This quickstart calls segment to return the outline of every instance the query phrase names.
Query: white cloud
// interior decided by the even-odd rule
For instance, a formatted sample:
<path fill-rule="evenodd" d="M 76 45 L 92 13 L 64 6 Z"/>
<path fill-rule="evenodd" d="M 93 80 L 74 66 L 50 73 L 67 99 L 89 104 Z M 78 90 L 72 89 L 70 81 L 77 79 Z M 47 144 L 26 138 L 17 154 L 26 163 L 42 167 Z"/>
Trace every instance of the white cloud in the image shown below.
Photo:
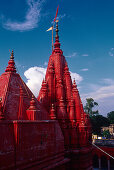
<path fill-rule="evenodd" d="M 13 21 L 10 19 L 7 20 L 3 25 L 4 28 L 12 31 L 24 31 L 33 29 L 37 27 L 38 25 L 39 19 L 40 17 L 41 5 L 43 1 L 44 0 L 39 1 L 41 0 L 34 1 L 36 0 L 27 0 L 27 3 L 28 7 L 29 7 L 25 17 L 25 20 L 23 22 Z"/>
<path fill-rule="evenodd" d="M 36 97 L 38 96 L 39 91 L 41 87 L 41 84 L 44 77 L 45 79 L 46 69 L 47 68 L 40 67 L 34 66 L 36 67 L 32 67 L 25 71 L 24 74 L 27 79 L 27 83 L 26 83 L 28 87 L 29 87 Z M 79 84 L 83 79 L 79 74 L 70 72 L 71 74 L 71 78 L 73 79 L 75 78 L 77 84 Z"/>
<path fill-rule="evenodd" d="M 114 48 L 111 48 L 109 52 L 109 56 L 112 56 L 113 58 L 114 54 Z"/>
<path fill-rule="evenodd" d="M 76 52 L 74 52 L 70 55 L 64 57 L 69 58 L 75 57 L 79 54 Z"/>
<path fill-rule="evenodd" d="M 41 87 L 41 84 L 43 80 L 44 77 L 45 79 L 46 69 L 47 68 L 39 67 L 34 66 L 36 67 L 32 67 L 25 71 L 24 74 L 27 79 L 27 83 L 26 83 L 28 87 L 29 87 L 36 97 L 38 96 L 39 91 Z"/>
<path fill-rule="evenodd" d="M 113 58 L 114 55 L 110 50 L 109 55 L 110 56 L 112 56 Z"/>
<path fill-rule="evenodd" d="M 86 68 L 83 69 L 81 69 L 81 71 L 85 71 L 84 72 L 89 70 Z"/>
<path fill-rule="evenodd" d="M 65 18 L 66 16 L 65 12 L 63 15 L 60 15 L 56 18 L 60 20 L 61 19 Z"/>
<path fill-rule="evenodd" d="M 105 115 L 109 112 L 113 110 L 114 110 L 114 101 L 113 103 L 114 99 L 114 80 L 110 79 L 103 79 L 104 84 L 106 85 L 103 86 L 93 84 L 95 85 L 91 86 L 93 85 L 88 85 L 88 90 L 91 91 L 86 94 L 82 94 L 83 102 L 85 103 L 86 98 L 90 98 L 90 97 L 92 98 L 99 103 L 99 107 L 98 110 L 101 112 L 99 113 Z M 92 89 L 93 86 L 93 91 Z"/>
<path fill-rule="evenodd" d="M 18 72 L 18 69 L 22 69 L 26 68 L 26 66 L 21 64 L 16 60 L 15 62 L 15 66 Z"/>
<path fill-rule="evenodd" d="M 74 78 L 77 84 L 78 84 L 83 80 L 82 76 L 78 75 L 80 74 L 74 73 L 70 71 L 71 76 L 72 80 L 72 82 Z"/>
<path fill-rule="evenodd" d="M 90 55 L 88 54 L 81 54 L 77 52 L 73 52 L 73 53 L 65 57 L 70 58 L 78 56 L 82 56 L 86 57 Z"/>
<path fill-rule="evenodd" d="M 44 62 L 44 66 L 47 66 L 48 64 L 48 62 Z"/>
<path fill-rule="evenodd" d="M 105 98 L 114 96 L 114 85 L 108 85 L 110 86 L 105 86 L 101 87 L 95 91 L 87 94 L 88 97 L 90 97 L 90 96 L 96 100 L 100 100 Z"/>
<path fill-rule="evenodd" d="M 106 84 L 110 85 L 114 85 L 114 80 L 109 78 L 104 79 L 102 81 Z"/>
<path fill-rule="evenodd" d="M 100 114 L 106 115 L 109 112 L 113 110 L 114 110 L 114 81 L 113 79 L 105 78 L 107 79 L 102 79 L 102 83 L 104 83 L 105 84 L 101 86 L 101 84 L 89 84 L 84 87 L 87 88 L 88 88 L 88 93 L 84 94 L 81 94 L 81 97 L 83 101 L 83 102 L 85 106 L 86 100 L 86 98 L 88 98 L 92 97 L 99 105 L 98 109 Z M 26 70 L 24 74 L 27 79 L 27 83 L 26 83 L 31 90 L 37 98 L 40 89 L 41 87 L 42 81 L 44 77 L 45 79 L 46 69 L 46 68 L 35 66 L 37 67 L 32 67 L 27 70 Z M 84 79 L 80 75 L 76 73 L 70 72 L 72 80 L 73 79 L 75 78 L 77 84 L 78 84 Z"/>
<path fill-rule="evenodd" d="M 90 55 L 86 54 L 82 54 L 82 56 L 86 56 L 85 57 Z"/>

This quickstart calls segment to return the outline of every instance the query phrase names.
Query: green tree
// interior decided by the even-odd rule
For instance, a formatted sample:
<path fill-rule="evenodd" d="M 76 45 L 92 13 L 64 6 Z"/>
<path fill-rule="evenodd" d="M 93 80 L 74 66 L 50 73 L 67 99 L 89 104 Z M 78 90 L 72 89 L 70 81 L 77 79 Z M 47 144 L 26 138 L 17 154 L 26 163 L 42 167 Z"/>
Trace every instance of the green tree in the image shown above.
<path fill-rule="evenodd" d="M 108 121 L 109 119 L 110 124 L 114 124 L 114 111 L 112 111 L 108 113 L 107 115 Z"/>
<path fill-rule="evenodd" d="M 106 126 L 106 127 L 109 126 L 110 123 L 109 122 L 108 118 L 101 115 L 97 115 L 90 117 L 90 118 L 92 126 L 92 130 L 94 134 L 99 135 L 101 135 L 101 127 Z"/>
<path fill-rule="evenodd" d="M 98 103 L 94 101 L 95 100 L 91 98 L 87 98 L 86 101 L 86 105 L 84 107 L 84 111 L 90 115 L 90 119 L 92 127 L 92 132 L 97 135 L 101 135 L 101 127 L 105 126 L 109 126 L 110 124 L 110 123 L 109 119 L 113 117 L 114 115 L 113 113 L 109 114 L 108 113 L 108 118 L 101 115 L 100 116 L 98 110 L 94 111 L 93 110 L 95 106 L 98 106 Z"/>
<path fill-rule="evenodd" d="M 99 103 L 95 102 L 92 98 L 87 98 L 86 101 L 86 105 L 84 107 L 84 111 L 90 115 L 91 118 L 93 115 L 98 115 L 99 114 L 98 110 L 94 111 L 93 110 L 94 107 L 99 105 L 97 104 Z"/>

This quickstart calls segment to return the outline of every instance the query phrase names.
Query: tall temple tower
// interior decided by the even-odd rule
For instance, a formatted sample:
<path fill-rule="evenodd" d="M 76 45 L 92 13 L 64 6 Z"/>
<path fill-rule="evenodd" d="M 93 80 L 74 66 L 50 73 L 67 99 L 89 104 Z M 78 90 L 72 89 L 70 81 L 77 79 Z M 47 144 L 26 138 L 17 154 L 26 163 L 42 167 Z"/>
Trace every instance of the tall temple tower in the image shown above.
<path fill-rule="evenodd" d="M 46 110 L 49 112 L 50 116 L 51 119 L 58 120 L 60 126 L 64 137 L 65 155 L 70 158 L 72 158 L 71 161 L 70 167 L 73 169 L 77 168 L 78 169 L 91 169 L 92 167 L 91 156 L 91 150 L 92 148 L 90 142 L 91 144 L 91 127 L 88 115 L 84 112 L 83 106 L 75 80 L 72 82 L 67 62 L 63 54 L 63 52 L 60 48 L 60 45 L 58 31 L 59 33 L 58 26 L 58 22 L 56 22 L 56 34 L 55 38 L 54 49 L 49 59 L 48 65 L 46 73 L 45 80 L 43 80 L 41 89 L 39 93 L 38 100 L 38 101 L 44 105 Z"/>

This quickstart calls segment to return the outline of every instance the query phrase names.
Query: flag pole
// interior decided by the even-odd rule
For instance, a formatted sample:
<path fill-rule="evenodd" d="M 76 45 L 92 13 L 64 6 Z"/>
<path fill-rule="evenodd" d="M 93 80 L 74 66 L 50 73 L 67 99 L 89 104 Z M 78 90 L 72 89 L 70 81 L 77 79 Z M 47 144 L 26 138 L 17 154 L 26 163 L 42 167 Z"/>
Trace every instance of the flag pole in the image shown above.
<path fill-rule="evenodd" d="M 53 22 L 53 26 L 48 29 L 47 31 L 53 30 L 52 31 L 52 52 L 53 50 L 54 45 L 53 40 L 53 34 L 54 24 L 56 20 L 58 12 L 59 6 L 60 5 L 58 5 L 55 17 Z"/>

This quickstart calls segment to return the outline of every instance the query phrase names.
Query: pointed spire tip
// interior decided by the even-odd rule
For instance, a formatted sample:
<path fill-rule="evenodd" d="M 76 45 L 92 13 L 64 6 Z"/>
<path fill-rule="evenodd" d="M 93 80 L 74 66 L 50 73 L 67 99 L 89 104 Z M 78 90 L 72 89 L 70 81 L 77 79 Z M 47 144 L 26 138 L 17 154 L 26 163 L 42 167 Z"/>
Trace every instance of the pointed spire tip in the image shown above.
<path fill-rule="evenodd" d="M 8 61 L 8 66 L 6 68 L 5 72 L 12 72 L 16 73 L 16 71 L 14 59 L 14 51 L 12 50 L 9 62 Z"/>
<path fill-rule="evenodd" d="M 58 27 L 58 19 L 56 22 L 56 38 L 59 38 L 58 33 L 59 32 Z"/>
<path fill-rule="evenodd" d="M 11 54 L 10 59 L 14 59 L 14 50 L 12 50 Z"/>

